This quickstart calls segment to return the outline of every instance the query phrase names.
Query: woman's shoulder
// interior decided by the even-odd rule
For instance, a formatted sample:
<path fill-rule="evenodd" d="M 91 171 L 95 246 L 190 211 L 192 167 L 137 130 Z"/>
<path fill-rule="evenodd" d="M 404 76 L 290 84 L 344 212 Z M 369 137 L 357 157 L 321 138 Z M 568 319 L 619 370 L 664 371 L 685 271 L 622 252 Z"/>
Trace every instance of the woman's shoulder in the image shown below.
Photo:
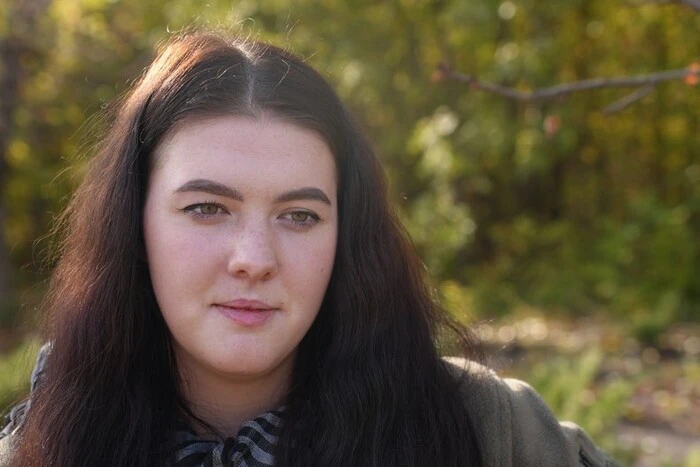
<path fill-rule="evenodd" d="M 478 363 L 460 358 L 445 358 L 450 371 L 461 383 L 460 390 L 474 420 L 476 433 L 480 440 L 486 465 L 503 466 L 512 465 L 610 467 L 620 465 L 598 448 L 581 428 L 571 422 L 559 422 L 544 401 L 531 386 L 519 380 L 501 378 L 492 370 Z"/>

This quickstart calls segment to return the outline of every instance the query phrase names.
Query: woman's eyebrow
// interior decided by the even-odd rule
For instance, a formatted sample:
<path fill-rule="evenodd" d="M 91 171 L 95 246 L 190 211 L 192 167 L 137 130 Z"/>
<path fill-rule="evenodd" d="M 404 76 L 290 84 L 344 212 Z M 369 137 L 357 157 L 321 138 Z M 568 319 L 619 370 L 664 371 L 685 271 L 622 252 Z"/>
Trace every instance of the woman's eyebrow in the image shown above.
<path fill-rule="evenodd" d="M 331 203 L 327 195 L 320 189 L 312 187 L 305 187 L 286 192 L 281 194 L 275 198 L 275 203 L 281 203 L 290 201 L 305 200 L 313 200 L 320 201 L 331 206 Z"/>
<path fill-rule="evenodd" d="M 234 199 L 243 202 L 243 196 L 238 190 L 229 187 L 220 183 L 205 179 L 195 179 L 187 182 L 174 191 L 177 193 L 194 192 L 202 192 Z"/>
<path fill-rule="evenodd" d="M 195 192 L 202 192 L 233 199 L 240 202 L 245 201 L 242 193 L 236 189 L 214 181 L 205 179 L 195 179 L 187 182 L 175 190 L 176 193 Z M 275 198 L 274 202 L 279 203 L 302 200 L 313 200 L 320 201 L 326 204 L 331 205 L 329 198 L 321 189 L 313 187 L 304 187 L 286 192 L 279 195 Z"/>

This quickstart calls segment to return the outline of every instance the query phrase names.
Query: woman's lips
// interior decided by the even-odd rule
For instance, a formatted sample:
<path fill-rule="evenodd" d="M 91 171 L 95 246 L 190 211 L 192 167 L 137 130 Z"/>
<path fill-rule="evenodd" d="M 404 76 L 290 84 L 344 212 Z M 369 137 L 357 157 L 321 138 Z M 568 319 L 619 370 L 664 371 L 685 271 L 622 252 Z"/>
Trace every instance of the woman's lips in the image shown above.
<path fill-rule="evenodd" d="M 218 303 L 216 304 L 223 306 L 233 308 L 247 309 L 256 310 L 268 310 L 276 308 L 262 301 L 253 299 L 244 299 L 240 298 L 234 300 Z"/>
<path fill-rule="evenodd" d="M 255 300 L 240 299 L 223 303 L 218 303 L 213 305 L 215 309 L 223 315 L 239 325 L 250 327 L 259 326 L 263 324 L 278 310 L 263 302 Z"/>

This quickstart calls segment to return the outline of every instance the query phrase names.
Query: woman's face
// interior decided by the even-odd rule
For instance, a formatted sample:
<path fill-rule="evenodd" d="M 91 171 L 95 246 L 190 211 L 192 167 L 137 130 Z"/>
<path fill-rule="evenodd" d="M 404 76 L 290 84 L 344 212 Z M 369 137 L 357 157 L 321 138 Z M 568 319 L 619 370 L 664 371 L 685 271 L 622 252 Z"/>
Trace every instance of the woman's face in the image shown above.
<path fill-rule="evenodd" d="M 158 304 L 173 338 L 176 354 L 181 366 L 197 375 L 210 374 L 245 380 L 290 372 L 297 346 L 317 315 L 331 276 L 336 248 L 337 226 L 336 171 L 333 157 L 325 142 L 312 131 L 272 118 L 257 119 L 227 116 L 186 124 L 169 135 L 156 150 L 156 161 L 150 177 L 144 213 L 144 235 L 150 274 Z"/>

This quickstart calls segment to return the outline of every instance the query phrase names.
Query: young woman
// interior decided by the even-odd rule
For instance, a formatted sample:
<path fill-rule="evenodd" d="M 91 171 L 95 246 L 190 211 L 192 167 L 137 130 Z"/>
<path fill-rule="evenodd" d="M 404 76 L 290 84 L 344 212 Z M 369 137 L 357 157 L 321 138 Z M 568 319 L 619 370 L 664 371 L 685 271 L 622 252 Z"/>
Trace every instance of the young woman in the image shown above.
<path fill-rule="evenodd" d="M 575 425 L 559 424 L 538 396 L 524 383 L 502 380 L 480 365 L 476 341 L 440 310 L 424 280 L 422 267 L 388 201 L 383 172 L 371 149 L 326 81 L 302 60 L 270 45 L 235 40 L 198 32 L 171 41 L 120 104 L 92 167 L 67 210 L 65 240 L 46 303 L 49 318 L 45 345 L 34 374 L 30 399 L 12 411 L 0 442 L 0 464 L 15 466 L 221 466 L 403 466 L 614 465 Z M 436 334 L 450 328 L 468 359 L 442 360 L 436 349 Z"/>

